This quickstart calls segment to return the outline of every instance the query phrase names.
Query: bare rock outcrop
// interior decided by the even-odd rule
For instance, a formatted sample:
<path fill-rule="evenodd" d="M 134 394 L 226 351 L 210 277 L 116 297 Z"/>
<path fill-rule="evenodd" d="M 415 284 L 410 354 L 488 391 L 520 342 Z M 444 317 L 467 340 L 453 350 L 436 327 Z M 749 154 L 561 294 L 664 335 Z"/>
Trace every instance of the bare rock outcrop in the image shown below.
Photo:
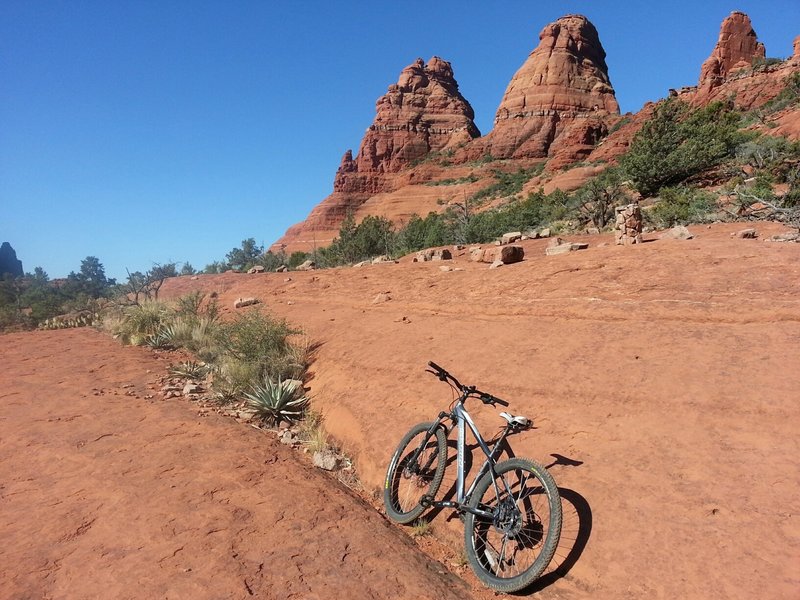
<path fill-rule="evenodd" d="M 451 149 L 481 135 L 473 121 L 474 112 L 470 104 L 460 93 L 449 62 L 435 56 L 426 63 L 420 58 L 402 70 L 397 83 L 389 86 L 387 93 L 377 100 L 375 119 L 366 132 L 356 158 L 349 150 L 344 156 L 334 183 L 334 191 L 372 194 L 387 191 L 389 180 L 382 175 L 397 173 L 430 153 Z"/>
<path fill-rule="evenodd" d="M 497 110 L 494 130 L 484 139 L 485 151 L 498 158 L 540 158 L 557 156 L 566 162 L 585 156 L 606 133 L 605 117 L 619 114 L 619 107 L 608 74 L 604 51 L 595 27 L 586 17 L 579 15 L 568 15 L 544 27 L 539 36 L 540 43 L 513 77 Z"/>
<path fill-rule="evenodd" d="M 3 242 L 0 248 L 0 277 L 5 274 L 9 274 L 13 277 L 21 277 L 23 274 L 22 262 L 18 259 L 15 251 L 9 242 Z"/>
<path fill-rule="evenodd" d="M 449 62 L 435 56 L 426 63 L 420 58 L 403 69 L 397 82 L 389 86 L 387 93 L 377 100 L 375 119 L 366 132 L 356 156 L 349 149 L 345 152 L 334 179 L 333 193 L 316 206 L 306 220 L 289 228 L 282 238 L 275 244 L 274 248 L 307 249 L 319 245 L 326 246 L 331 242 L 347 214 L 356 211 L 371 196 L 392 190 L 402 183 L 403 176 L 399 175 L 416 161 L 431 153 L 450 150 L 481 135 L 473 121 L 474 112 L 470 104 L 460 93 Z"/>
<path fill-rule="evenodd" d="M 742 12 L 734 11 L 722 23 L 718 41 L 710 56 L 702 65 L 699 83 L 699 88 L 711 88 L 719 86 L 734 72 L 751 67 L 754 59 L 765 58 L 766 54 L 765 47 L 758 39 L 748 15 Z"/>

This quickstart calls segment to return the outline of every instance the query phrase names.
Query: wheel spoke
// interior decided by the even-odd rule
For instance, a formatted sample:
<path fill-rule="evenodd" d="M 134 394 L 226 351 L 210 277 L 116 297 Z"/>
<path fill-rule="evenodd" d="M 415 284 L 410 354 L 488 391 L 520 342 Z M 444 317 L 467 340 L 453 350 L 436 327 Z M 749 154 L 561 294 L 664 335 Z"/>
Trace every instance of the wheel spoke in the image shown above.
<path fill-rule="evenodd" d="M 523 459 L 512 459 L 496 465 L 494 483 L 489 476 L 477 486 L 471 504 L 494 515 L 491 519 L 470 515 L 467 520 L 467 552 L 476 574 L 492 588 L 507 592 L 520 590 L 537 578 L 551 560 L 557 544 L 561 525 L 561 507 L 556 486 L 543 467 Z"/>

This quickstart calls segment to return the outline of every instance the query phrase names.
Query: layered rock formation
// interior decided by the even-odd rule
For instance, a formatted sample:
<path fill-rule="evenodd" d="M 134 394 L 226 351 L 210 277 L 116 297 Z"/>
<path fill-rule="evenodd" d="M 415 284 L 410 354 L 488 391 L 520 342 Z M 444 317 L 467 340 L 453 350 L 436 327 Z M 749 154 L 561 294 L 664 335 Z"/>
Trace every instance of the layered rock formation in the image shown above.
<path fill-rule="evenodd" d="M 765 47 L 757 38 L 749 17 L 744 13 L 735 10 L 722 23 L 718 41 L 710 56 L 702 65 L 699 83 L 699 88 L 712 88 L 721 85 L 728 76 L 740 70 L 750 68 L 753 64 L 754 59 L 764 59 L 766 55 Z"/>
<path fill-rule="evenodd" d="M 469 103 L 460 93 L 449 62 L 435 56 L 426 63 L 420 58 L 403 69 L 397 83 L 389 86 L 387 93 L 377 100 L 375 119 L 366 132 L 356 158 L 349 149 L 343 157 L 334 179 L 334 192 L 314 209 L 306 220 L 290 228 L 275 246 L 300 247 L 309 248 L 316 244 L 327 245 L 336 234 L 339 226 L 348 212 L 354 211 L 368 198 L 378 193 L 390 191 L 397 185 L 397 174 L 403 172 L 415 161 L 431 153 L 453 149 L 481 135 L 473 121 L 474 113 Z"/>
<path fill-rule="evenodd" d="M 15 251 L 9 242 L 3 242 L 0 248 L 0 277 L 7 274 L 11 275 L 13 277 L 21 277 L 23 274 L 23 269 L 21 261 L 18 259 Z"/>
<path fill-rule="evenodd" d="M 403 69 L 397 83 L 389 86 L 387 93 L 376 101 L 376 118 L 365 134 L 355 160 L 350 150 L 345 154 L 334 182 L 334 192 L 363 193 L 378 193 L 391 188 L 391 180 L 383 175 L 401 172 L 415 161 L 431 153 L 455 148 L 481 135 L 473 121 L 474 113 L 469 103 L 460 93 L 449 62 L 435 56 L 426 65 L 421 58 Z"/>
<path fill-rule="evenodd" d="M 609 79 L 604 50 L 595 27 L 584 16 L 568 15 L 544 27 L 539 36 L 540 43 L 513 77 L 497 110 L 494 129 L 485 140 L 485 150 L 496 158 L 539 158 L 560 156 L 563 161 L 575 160 L 586 154 L 607 131 L 604 118 L 619 113 L 619 106 Z"/>
<path fill-rule="evenodd" d="M 419 59 L 402 71 L 399 80 L 377 101 L 375 122 L 368 128 L 356 157 L 349 151 L 344 155 L 334 181 L 334 193 L 314 208 L 307 219 L 289 229 L 280 241 L 289 250 L 307 250 L 330 243 L 347 213 L 353 211 L 357 221 L 368 215 L 386 216 L 399 224 L 412 213 L 425 214 L 451 201 L 460 201 L 494 182 L 491 166 L 477 166 L 472 161 L 490 153 L 495 158 L 510 159 L 502 168 L 528 167 L 547 158 L 547 177 L 531 179 L 522 191 L 575 189 L 592 177 L 626 151 L 635 134 L 650 117 L 657 104 L 648 102 L 638 113 L 621 118 L 605 60 L 605 53 L 595 28 L 584 16 L 568 15 L 542 28 L 537 46 L 511 80 L 496 114 L 494 130 L 478 139 L 471 108 L 459 92 L 449 63 L 435 57 L 426 65 Z M 701 69 L 700 85 L 669 91 L 692 106 L 704 106 L 715 100 L 731 101 L 740 110 L 758 109 L 786 88 L 788 78 L 800 70 L 800 36 L 795 40 L 793 56 L 788 61 L 757 64 L 766 54 L 746 14 L 735 11 L 723 21 L 717 45 Z M 769 119 L 769 133 L 800 140 L 800 113 L 791 105 Z M 432 159 L 415 167 L 415 161 L 435 151 L 456 150 L 446 163 Z M 472 182 L 434 187 L 419 184 L 438 180 Z M 558 170 L 582 159 L 596 164 L 564 171 Z"/>

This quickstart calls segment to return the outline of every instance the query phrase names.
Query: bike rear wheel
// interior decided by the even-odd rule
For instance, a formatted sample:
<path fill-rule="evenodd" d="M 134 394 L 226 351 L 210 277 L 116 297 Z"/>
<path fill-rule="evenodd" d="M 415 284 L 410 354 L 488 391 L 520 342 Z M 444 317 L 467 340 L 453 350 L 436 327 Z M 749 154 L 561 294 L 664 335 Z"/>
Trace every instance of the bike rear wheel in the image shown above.
<path fill-rule="evenodd" d="M 411 523 L 423 513 L 426 507 L 421 502 L 423 496 L 433 497 L 440 487 L 444 474 L 447 455 L 446 434 L 438 427 L 431 436 L 428 432 L 433 423 L 420 423 L 412 428 L 402 439 L 389 464 L 384 487 L 384 502 L 387 514 L 394 521 L 404 524 Z"/>
<path fill-rule="evenodd" d="M 488 473 L 482 477 L 469 501 L 469 507 L 491 513 L 491 518 L 480 516 L 467 512 L 465 522 L 465 541 L 467 558 L 473 571 L 488 586 L 501 592 L 516 592 L 528 586 L 541 575 L 552 559 L 559 541 L 562 521 L 561 502 L 555 482 L 545 468 L 531 460 L 516 458 L 496 464 L 494 474 Z"/>

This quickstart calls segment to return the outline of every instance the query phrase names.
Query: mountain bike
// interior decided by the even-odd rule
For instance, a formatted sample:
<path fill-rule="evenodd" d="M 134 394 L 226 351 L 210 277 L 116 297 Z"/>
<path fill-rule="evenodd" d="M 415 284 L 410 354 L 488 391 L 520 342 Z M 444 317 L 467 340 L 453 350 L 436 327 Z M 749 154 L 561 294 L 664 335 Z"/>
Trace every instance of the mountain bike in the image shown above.
<path fill-rule="evenodd" d="M 430 361 L 426 370 L 453 388 L 456 396 L 448 410 L 440 412 L 436 421 L 416 424 L 401 440 L 389 463 L 384 488 L 384 504 L 389 517 L 398 523 L 407 524 L 414 522 L 429 508 L 453 508 L 464 522 L 466 555 L 473 571 L 487 586 L 502 592 L 515 592 L 527 587 L 542 574 L 554 555 L 560 536 L 562 520 L 561 502 L 555 481 L 545 468 L 534 461 L 517 457 L 497 462 L 507 437 L 511 434 L 530 429 L 533 423 L 524 416 L 515 416 L 505 412 L 498 414 L 506 423 L 490 449 L 465 407 L 466 400 L 475 398 L 487 405 L 508 407 L 509 403 L 472 386 L 463 385 L 442 367 Z M 448 457 L 447 437 L 453 429 L 457 429 L 456 482 L 454 500 L 435 499 L 442 482 Z M 469 487 L 465 490 L 466 429 L 469 428 L 486 458 Z"/>

